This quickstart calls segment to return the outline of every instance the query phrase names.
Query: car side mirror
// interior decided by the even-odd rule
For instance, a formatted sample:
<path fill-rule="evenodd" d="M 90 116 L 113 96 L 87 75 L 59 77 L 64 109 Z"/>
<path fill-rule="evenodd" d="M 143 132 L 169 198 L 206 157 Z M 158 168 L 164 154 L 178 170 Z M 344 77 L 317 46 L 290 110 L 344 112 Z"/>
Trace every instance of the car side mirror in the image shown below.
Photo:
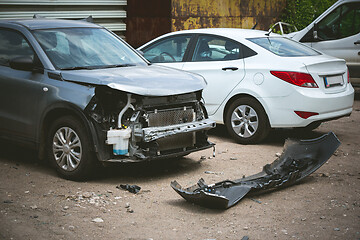
<path fill-rule="evenodd" d="M 318 35 L 316 30 L 313 31 L 313 36 L 314 40 L 318 40 Z"/>
<path fill-rule="evenodd" d="M 314 24 L 313 33 L 313 38 L 314 40 L 318 40 L 319 39 L 318 36 L 318 28 L 317 23 Z"/>
<path fill-rule="evenodd" d="M 144 52 L 140 50 L 137 49 L 136 51 L 141 55 L 144 56 Z"/>
<path fill-rule="evenodd" d="M 33 59 L 30 57 L 18 57 L 11 60 L 10 61 L 10 67 L 17 70 L 28 71 L 33 71 L 35 67 L 35 65 Z"/>

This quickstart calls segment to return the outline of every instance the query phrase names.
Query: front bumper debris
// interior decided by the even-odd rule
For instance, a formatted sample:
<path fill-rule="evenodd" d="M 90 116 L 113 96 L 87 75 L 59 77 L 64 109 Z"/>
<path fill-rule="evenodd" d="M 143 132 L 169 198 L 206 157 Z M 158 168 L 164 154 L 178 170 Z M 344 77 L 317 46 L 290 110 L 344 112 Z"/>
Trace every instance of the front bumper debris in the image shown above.
<path fill-rule="evenodd" d="M 175 181 L 171 182 L 171 187 L 186 200 L 206 207 L 226 209 L 232 207 L 242 199 L 248 192 L 259 192 L 276 188 L 289 186 L 299 181 L 314 172 L 326 162 L 340 145 L 339 141 L 332 131 L 316 139 L 308 140 L 286 140 L 283 152 L 280 157 L 270 164 L 265 165 L 262 171 L 256 174 L 233 181 L 227 180 L 208 185 L 201 178 L 196 185 L 184 189 Z"/>
<path fill-rule="evenodd" d="M 161 138 L 170 136 L 182 133 L 186 133 L 199 131 L 204 130 L 208 130 L 215 127 L 216 123 L 214 121 L 207 119 L 206 119 L 198 121 L 168 126 L 154 127 L 143 128 L 139 129 L 135 128 L 134 133 L 135 136 L 140 137 L 142 138 L 144 142 L 148 142 L 156 140 Z"/>
<path fill-rule="evenodd" d="M 207 141 L 206 145 L 198 147 L 194 147 L 186 149 L 184 149 L 181 151 L 170 153 L 162 153 L 161 155 L 147 156 L 139 156 L 124 158 L 118 158 L 110 159 L 106 160 L 106 162 L 119 163 L 133 163 L 156 160 L 175 158 L 184 156 L 194 152 L 211 148 L 215 149 L 215 144 L 211 142 Z M 213 156 L 214 154 L 214 150 L 213 150 Z"/>

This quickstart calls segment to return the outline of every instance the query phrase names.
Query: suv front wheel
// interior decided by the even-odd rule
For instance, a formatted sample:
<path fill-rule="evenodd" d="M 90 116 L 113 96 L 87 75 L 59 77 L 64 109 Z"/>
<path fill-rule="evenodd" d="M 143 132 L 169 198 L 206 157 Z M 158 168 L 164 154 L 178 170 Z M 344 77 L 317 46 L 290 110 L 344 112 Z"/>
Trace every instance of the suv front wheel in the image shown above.
<path fill-rule="evenodd" d="M 83 125 L 75 118 L 71 116 L 64 116 L 54 121 L 50 128 L 47 143 L 47 152 L 52 163 L 61 177 L 71 180 L 83 180 L 91 174 L 96 160 L 92 148 L 89 135 Z"/>

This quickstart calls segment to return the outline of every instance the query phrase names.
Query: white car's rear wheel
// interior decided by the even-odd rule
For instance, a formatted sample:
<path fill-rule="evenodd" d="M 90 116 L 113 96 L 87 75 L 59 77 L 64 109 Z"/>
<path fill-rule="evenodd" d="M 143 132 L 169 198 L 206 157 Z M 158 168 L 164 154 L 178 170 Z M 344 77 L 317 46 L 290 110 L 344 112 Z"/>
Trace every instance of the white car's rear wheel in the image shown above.
<path fill-rule="evenodd" d="M 266 114 L 261 104 L 254 99 L 249 97 L 243 97 L 235 100 L 230 106 L 227 110 L 225 120 L 225 124 L 230 135 L 238 142 L 242 144 L 248 144 L 257 143 L 263 140 L 267 136 L 270 129 L 269 122 Z"/>

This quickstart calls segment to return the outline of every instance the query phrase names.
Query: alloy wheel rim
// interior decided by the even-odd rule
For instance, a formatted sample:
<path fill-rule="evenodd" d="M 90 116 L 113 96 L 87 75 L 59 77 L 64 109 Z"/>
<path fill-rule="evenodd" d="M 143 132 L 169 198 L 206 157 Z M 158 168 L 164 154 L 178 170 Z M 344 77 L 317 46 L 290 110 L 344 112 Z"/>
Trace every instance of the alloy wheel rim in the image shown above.
<path fill-rule="evenodd" d="M 59 167 L 66 171 L 72 171 L 76 169 L 80 163 L 82 155 L 82 147 L 80 139 L 76 132 L 72 129 L 68 127 L 62 127 L 57 130 L 54 136 L 52 150 L 53 148 L 53 153 L 55 160 Z"/>
<path fill-rule="evenodd" d="M 259 120 L 258 116 L 256 112 L 251 106 L 247 105 L 241 105 L 237 107 L 236 107 L 232 113 L 231 118 L 231 125 L 234 132 L 238 135 L 243 138 L 248 138 L 252 136 L 256 133 L 259 124 Z"/>

